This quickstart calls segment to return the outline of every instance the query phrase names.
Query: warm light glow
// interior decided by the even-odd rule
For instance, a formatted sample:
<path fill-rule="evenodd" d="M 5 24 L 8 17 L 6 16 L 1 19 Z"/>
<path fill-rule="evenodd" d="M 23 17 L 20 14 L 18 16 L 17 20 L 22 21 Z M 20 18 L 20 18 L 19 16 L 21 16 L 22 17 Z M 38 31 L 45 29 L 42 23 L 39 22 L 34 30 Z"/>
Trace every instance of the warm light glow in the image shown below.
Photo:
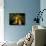
<path fill-rule="evenodd" d="M 18 16 L 13 16 L 14 21 L 15 19 L 14 24 L 16 24 L 18 23 L 20 26 L 22 24 L 23 18 L 21 16 L 17 15 Z"/>
<path fill-rule="evenodd" d="M 17 24 L 21 25 L 21 19 L 22 17 L 18 15 L 17 15 L 15 19 L 16 20 L 16 24 L 19 23 Z"/>
<path fill-rule="evenodd" d="M 19 20 L 19 25 L 21 25 L 21 20 Z"/>

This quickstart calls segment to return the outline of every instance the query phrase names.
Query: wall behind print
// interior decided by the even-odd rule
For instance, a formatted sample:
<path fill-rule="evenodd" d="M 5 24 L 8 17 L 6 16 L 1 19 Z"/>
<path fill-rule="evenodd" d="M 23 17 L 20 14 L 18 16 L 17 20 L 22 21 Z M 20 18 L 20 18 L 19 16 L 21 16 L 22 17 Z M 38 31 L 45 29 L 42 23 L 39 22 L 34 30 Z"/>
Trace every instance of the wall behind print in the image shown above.
<path fill-rule="evenodd" d="M 5 5 L 4 10 L 4 30 L 5 40 L 10 41 L 17 41 L 21 38 L 25 36 L 28 32 L 32 30 L 32 26 L 34 17 L 38 16 L 34 13 L 38 11 L 39 11 L 40 7 L 40 0 L 4 0 L 4 7 Z M 13 25 L 9 25 L 9 13 L 25 13 L 26 15 L 25 14 L 26 18 L 25 16 L 26 22 L 27 23 L 23 26 L 19 26 L 15 25 L 11 26 Z"/>

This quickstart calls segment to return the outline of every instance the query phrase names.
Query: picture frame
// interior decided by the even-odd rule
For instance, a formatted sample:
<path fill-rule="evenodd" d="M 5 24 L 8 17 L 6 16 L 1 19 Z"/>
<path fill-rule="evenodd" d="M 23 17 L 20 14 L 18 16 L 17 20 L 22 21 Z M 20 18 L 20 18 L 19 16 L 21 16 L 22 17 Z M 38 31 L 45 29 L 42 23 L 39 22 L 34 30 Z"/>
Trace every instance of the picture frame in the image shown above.
<path fill-rule="evenodd" d="M 25 25 L 25 13 L 9 13 L 9 24 L 12 25 Z"/>

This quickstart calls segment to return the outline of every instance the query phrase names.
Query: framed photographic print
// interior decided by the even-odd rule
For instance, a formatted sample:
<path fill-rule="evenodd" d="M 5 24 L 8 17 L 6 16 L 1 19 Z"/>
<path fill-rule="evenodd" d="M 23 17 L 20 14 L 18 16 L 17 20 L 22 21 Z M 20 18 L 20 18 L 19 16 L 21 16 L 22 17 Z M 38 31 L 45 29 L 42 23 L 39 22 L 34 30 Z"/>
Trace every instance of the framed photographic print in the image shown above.
<path fill-rule="evenodd" d="M 25 13 L 9 13 L 9 24 L 12 25 L 25 25 Z"/>

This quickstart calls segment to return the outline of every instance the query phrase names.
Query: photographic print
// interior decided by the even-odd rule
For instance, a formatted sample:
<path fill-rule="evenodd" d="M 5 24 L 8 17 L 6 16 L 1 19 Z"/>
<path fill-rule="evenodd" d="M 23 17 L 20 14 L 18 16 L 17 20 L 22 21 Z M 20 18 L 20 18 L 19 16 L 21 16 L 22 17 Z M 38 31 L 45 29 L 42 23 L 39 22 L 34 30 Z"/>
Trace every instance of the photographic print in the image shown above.
<path fill-rule="evenodd" d="M 25 13 L 9 13 L 9 24 L 12 25 L 25 25 Z"/>

